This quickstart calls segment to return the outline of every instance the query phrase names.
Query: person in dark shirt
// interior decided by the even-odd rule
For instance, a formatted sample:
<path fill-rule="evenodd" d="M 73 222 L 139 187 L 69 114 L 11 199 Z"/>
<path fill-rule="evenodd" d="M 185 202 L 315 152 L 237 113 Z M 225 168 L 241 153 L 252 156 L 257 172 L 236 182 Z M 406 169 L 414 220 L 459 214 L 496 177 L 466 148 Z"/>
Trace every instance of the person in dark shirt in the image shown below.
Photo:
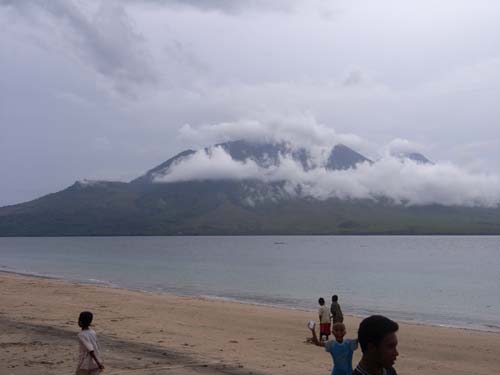
<path fill-rule="evenodd" d="M 330 309 L 332 324 L 339 323 L 343 323 L 344 317 L 343 319 L 343 314 L 340 306 L 338 302 L 338 298 L 337 294 L 332 296 L 332 301 Z"/>
<path fill-rule="evenodd" d="M 399 354 L 397 350 L 398 340 L 396 334 L 399 328 L 397 323 L 381 315 L 373 315 L 363 320 L 360 324 L 358 331 L 358 339 L 362 352 L 362 358 L 352 374 L 355 375 L 398 375 L 393 366 Z"/>

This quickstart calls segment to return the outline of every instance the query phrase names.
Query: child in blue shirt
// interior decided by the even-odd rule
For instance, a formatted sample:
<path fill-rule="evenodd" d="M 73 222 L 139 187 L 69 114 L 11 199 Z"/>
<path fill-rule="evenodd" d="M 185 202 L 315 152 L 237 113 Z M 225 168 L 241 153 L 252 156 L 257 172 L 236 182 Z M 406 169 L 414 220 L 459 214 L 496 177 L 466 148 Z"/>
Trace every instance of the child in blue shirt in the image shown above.
<path fill-rule="evenodd" d="M 335 323 L 332 327 L 332 332 L 336 340 L 322 341 L 318 341 L 314 327 L 309 327 L 313 335 L 312 340 L 313 343 L 319 346 L 325 347 L 325 351 L 331 354 L 333 363 L 332 375 L 351 375 L 353 370 L 352 367 L 352 361 L 353 353 L 358 347 L 358 339 L 343 339 L 346 333 L 346 329 L 344 323 Z"/>

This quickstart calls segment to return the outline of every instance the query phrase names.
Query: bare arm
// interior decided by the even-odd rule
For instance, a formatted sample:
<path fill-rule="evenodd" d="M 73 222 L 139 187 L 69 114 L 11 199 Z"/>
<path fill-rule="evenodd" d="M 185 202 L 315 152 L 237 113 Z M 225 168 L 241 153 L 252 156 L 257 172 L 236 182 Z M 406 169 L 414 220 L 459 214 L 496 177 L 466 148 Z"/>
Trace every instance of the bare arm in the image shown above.
<path fill-rule="evenodd" d="M 319 340 L 318 339 L 315 330 L 315 328 L 309 328 L 312 333 L 312 343 L 318 346 L 323 347 L 325 346 L 325 343 Z"/>
<path fill-rule="evenodd" d="M 102 364 L 97 358 L 94 352 L 95 351 L 90 351 L 89 353 L 90 355 L 101 370 L 105 368 L 104 367 Z"/>

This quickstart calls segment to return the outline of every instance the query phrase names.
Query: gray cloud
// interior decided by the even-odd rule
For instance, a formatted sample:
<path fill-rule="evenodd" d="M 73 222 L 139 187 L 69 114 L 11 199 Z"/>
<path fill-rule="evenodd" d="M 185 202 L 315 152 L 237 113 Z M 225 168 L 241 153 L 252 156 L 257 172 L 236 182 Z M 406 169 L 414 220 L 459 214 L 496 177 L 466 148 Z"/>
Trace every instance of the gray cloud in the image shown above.
<path fill-rule="evenodd" d="M 348 87 L 351 86 L 356 86 L 361 84 L 364 82 L 364 78 L 362 72 L 358 70 L 353 70 L 355 71 L 351 71 L 343 82 L 343 85 Z"/>
<path fill-rule="evenodd" d="M 328 1 L 262 1 L 0 0 L 0 159 L 9 161 L 0 165 L 0 205 L 25 200 L 66 187 L 77 179 L 131 179 L 192 144 L 198 147 L 238 136 L 294 138 L 318 150 L 318 139 L 340 141 L 376 160 L 408 141 L 441 166 L 446 161 L 481 176 L 489 172 L 500 174 L 500 150 L 498 139 L 500 76 L 500 2 L 456 0 L 405 2 L 382 0 L 376 2 Z M 389 144 L 395 138 L 412 140 Z M 329 12 L 336 13 L 334 18 L 322 17 Z M 281 118 L 296 118 L 285 124 Z M 273 122 L 274 128 L 261 125 Z"/>
<path fill-rule="evenodd" d="M 0 5 L 9 6 L 30 22 L 50 28 L 69 48 L 69 53 L 74 52 L 78 58 L 111 82 L 113 88 L 119 92 L 127 94 L 133 94 L 134 86 L 155 84 L 158 79 L 158 75 L 154 68 L 148 51 L 145 46 L 143 37 L 135 31 L 133 25 L 123 7 L 116 1 L 107 1 L 99 2 L 95 11 L 84 9 L 72 0 L 55 0 L 47 1 L 25 0 L 18 1 L 8 0 L 3 0 Z"/>
<path fill-rule="evenodd" d="M 268 11 L 292 11 L 296 5 L 303 0 L 275 0 L 271 1 L 261 0 L 126 0 L 132 3 L 147 3 L 155 5 L 186 7 L 190 7 L 206 11 L 219 11 L 232 14 L 237 14 L 243 11 L 259 11 L 263 10 Z"/>
<path fill-rule="evenodd" d="M 337 133 L 333 128 L 319 122 L 311 115 L 306 113 L 294 116 L 285 116 L 260 114 L 258 119 L 229 122 L 194 127 L 188 124 L 180 128 L 178 138 L 180 142 L 197 146 L 211 145 L 217 143 L 243 139 L 253 142 L 269 142 L 274 143 L 285 142 L 298 147 L 306 147 L 310 149 L 318 149 L 329 148 L 333 145 L 340 143 L 354 147 L 366 149 L 371 144 L 357 135 Z"/>
<path fill-rule="evenodd" d="M 382 153 L 384 155 L 392 155 L 396 156 L 399 155 L 403 155 L 415 152 L 424 152 L 425 147 L 422 145 L 408 140 L 406 139 L 396 138 L 391 141 L 383 148 Z"/>

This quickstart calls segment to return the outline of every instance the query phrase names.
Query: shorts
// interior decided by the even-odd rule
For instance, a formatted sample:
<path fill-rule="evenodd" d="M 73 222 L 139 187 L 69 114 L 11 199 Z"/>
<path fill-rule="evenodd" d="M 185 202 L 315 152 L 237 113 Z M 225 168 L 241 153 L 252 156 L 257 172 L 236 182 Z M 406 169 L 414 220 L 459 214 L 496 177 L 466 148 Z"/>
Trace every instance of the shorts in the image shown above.
<path fill-rule="evenodd" d="M 320 337 L 321 335 L 325 335 L 329 336 L 331 333 L 331 324 L 329 323 L 320 323 Z"/>

